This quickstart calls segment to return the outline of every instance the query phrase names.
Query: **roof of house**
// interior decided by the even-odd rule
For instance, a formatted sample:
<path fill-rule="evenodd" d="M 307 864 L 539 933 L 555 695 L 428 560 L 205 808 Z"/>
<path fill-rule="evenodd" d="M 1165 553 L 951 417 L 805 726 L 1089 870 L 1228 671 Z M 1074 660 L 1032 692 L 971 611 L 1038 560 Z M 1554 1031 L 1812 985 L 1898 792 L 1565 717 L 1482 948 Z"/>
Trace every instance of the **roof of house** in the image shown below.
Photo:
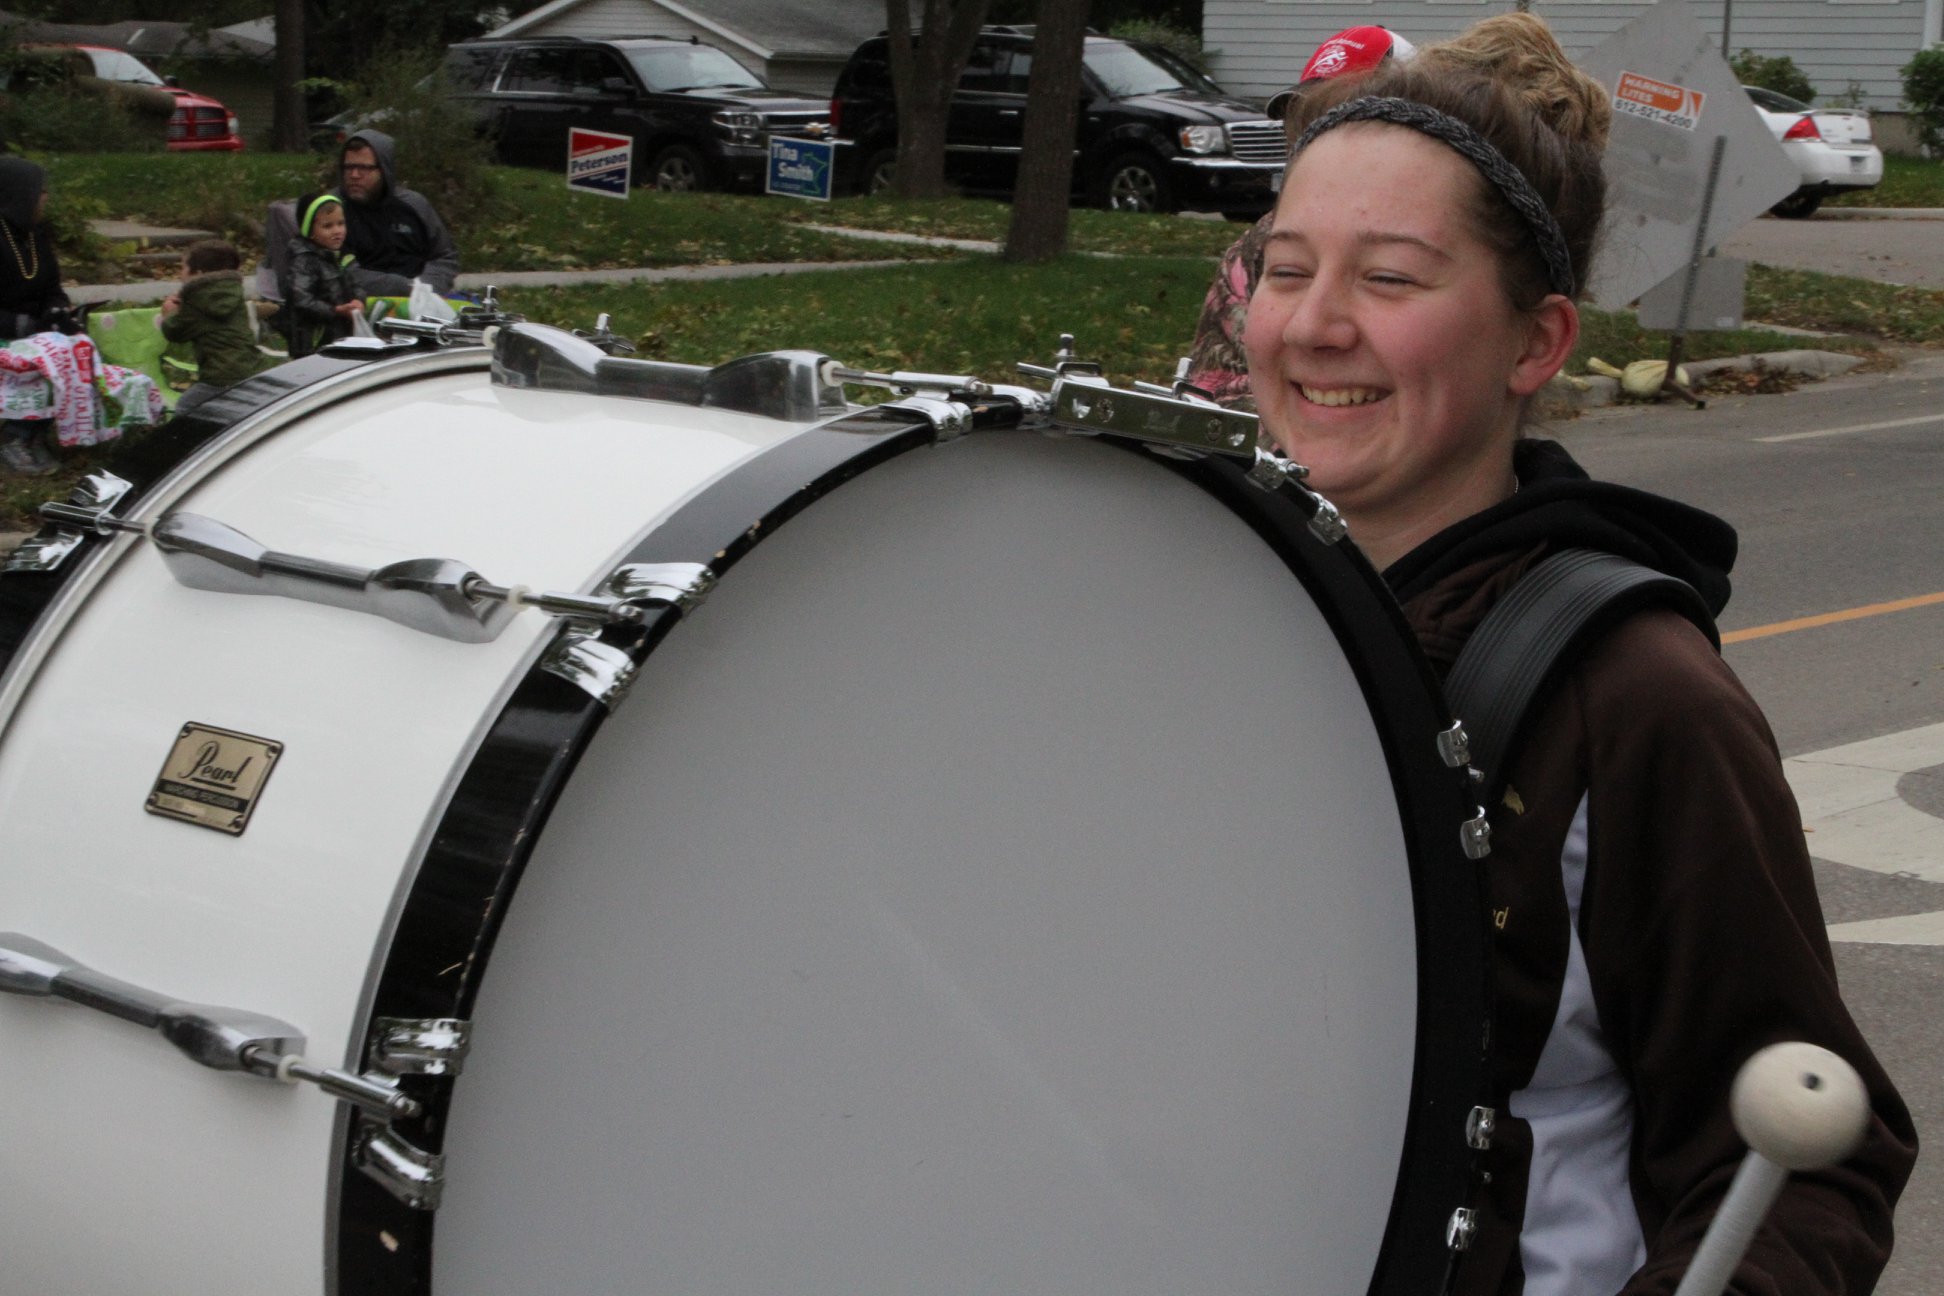
<path fill-rule="evenodd" d="M 165 58 L 180 55 L 212 55 L 267 60 L 274 55 L 274 39 L 266 40 L 229 29 L 214 29 L 198 35 L 188 23 L 169 21 L 129 21 L 100 25 L 47 22 L 29 19 L 0 10 L 0 26 L 8 29 L 16 40 L 96 45 L 125 51 L 138 57 Z"/>
<path fill-rule="evenodd" d="M 764 57 L 810 54 L 848 55 L 858 45 L 882 29 L 885 15 L 883 0 L 635 0 L 644 8 L 659 8 L 694 23 Z M 495 37 L 517 36 L 585 4 L 590 0 L 553 0 L 489 33 Z"/>

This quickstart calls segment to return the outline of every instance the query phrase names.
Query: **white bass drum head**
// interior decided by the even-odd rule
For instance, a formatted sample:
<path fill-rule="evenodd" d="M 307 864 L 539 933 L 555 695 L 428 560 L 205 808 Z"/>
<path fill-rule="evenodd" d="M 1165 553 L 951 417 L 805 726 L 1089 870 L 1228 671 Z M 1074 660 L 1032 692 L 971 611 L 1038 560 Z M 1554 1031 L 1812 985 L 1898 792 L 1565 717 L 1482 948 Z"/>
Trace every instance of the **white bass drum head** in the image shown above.
<path fill-rule="evenodd" d="M 774 1293 L 1349 1294 L 1369 1288 L 1399 1172 L 1414 1069 L 1418 971 L 1407 851 L 1383 743 L 1336 634 L 1293 573 L 1234 513 L 1157 463 L 1095 443 L 1007 433 L 906 454 L 833 492 L 755 548 L 647 660 L 627 702 L 594 738 L 529 861 L 478 992 L 473 1052 L 453 1092 L 432 1269 L 440 1293 Z"/>

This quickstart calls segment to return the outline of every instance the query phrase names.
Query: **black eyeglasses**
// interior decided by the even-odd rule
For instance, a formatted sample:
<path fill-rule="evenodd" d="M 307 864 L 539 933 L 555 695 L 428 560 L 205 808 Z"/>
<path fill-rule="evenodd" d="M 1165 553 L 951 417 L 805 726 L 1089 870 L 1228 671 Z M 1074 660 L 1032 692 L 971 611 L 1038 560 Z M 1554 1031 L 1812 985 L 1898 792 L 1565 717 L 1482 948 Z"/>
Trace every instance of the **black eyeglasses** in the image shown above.
<path fill-rule="evenodd" d="M 361 173 L 375 173 L 380 169 L 377 165 L 345 163 L 341 165 L 341 170 L 348 173 L 354 172 Z"/>

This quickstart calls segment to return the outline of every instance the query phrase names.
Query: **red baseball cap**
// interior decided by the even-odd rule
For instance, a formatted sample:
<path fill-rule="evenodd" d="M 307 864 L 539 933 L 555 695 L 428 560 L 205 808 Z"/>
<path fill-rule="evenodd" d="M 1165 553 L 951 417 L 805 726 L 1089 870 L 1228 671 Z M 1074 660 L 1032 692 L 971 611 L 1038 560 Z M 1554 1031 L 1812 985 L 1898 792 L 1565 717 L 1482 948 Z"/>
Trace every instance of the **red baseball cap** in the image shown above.
<path fill-rule="evenodd" d="M 1361 75 L 1374 70 L 1387 59 L 1409 60 L 1417 48 L 1404 38 L 1381 26 L 1369 25 L 1349 28 L 1323 41 L 1308 60 L 1295 86 L 1272 97 L 1267 103 L 1267 113 L 1272 118 L 1281 119 L 1292 97 L 1307 83 L 1344 75 Z"/>

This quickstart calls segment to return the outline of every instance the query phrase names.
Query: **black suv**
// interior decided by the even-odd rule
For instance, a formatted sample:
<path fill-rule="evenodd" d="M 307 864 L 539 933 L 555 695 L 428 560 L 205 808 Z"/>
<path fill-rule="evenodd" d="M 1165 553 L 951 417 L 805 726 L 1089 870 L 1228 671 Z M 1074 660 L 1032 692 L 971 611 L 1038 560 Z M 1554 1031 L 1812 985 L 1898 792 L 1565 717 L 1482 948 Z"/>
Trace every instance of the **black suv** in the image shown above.
<path fill-rule="evenodd" d="M 635 183 L 667 190 L 762 186 L 771 134 L 816 138 L 826 133 L 827 103 L 772 89 L 723 51 L 691 41 L 654 37 L 605 39 L 553 38 L 466 41 L 449 47 L 445 72 L 453 93 L 474 108 L 502 163 L 564 169 L 569 126 L 632 136 Z"/>
<path fill-rule="evenodd" d="M 1260 106 L 1233 97 L 1178 56 L 1157 47 L 1089 34 L 1084 46 L 1083 103 L 1078 126 L 1075 193 L 1108 208 L 1143 211 L 1206 210 L 1252 219 L 1274 205 L 1273 181 L 1286 161 L 1288 146 L 1280 124 L 1267 118 Z M 1011 196 L 1021 147 L 1033 30 L 1030 26 L 991 26 L 982 30 L 952 101 L 947 131 L 946 177 L 967 192 Z M 895 157 L 897 122 L 886 38 L 879 36 L 858 47 L 839 76 L 830 107 L 832 129 L 850 146 L 839 150 L 840 171 L 851 188 L 876 193 L 888 184 Z"/>

